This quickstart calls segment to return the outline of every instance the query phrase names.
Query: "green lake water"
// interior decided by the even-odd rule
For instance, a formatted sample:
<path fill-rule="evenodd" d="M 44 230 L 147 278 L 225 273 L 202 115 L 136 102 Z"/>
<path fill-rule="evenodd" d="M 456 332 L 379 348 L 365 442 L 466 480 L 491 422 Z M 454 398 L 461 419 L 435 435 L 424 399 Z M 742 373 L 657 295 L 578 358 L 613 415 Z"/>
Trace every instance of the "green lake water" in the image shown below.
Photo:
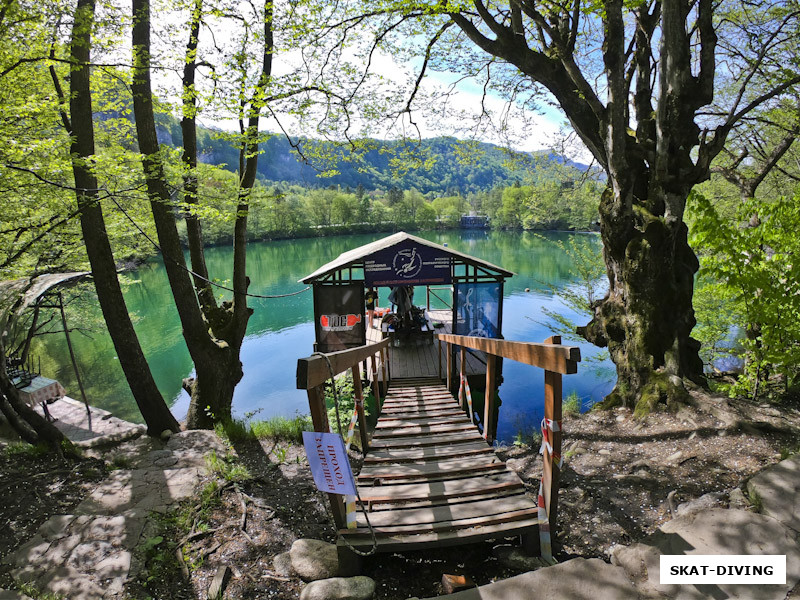
<path fill-rule="evenodd" d="M 254 310 L 241 354 L 245 376 L 236 389 L 233 410 L 239 418 L 257 412 L 257 418 L 308 412 L 306 393 L 295 389 L 296 359 L 311 354 L 314 337 L 312 295 L 310 291 L 284 299 L 251 299 Z M 542 341 L 553 333 L 542 323 L 541 307 L 546 306 L 567 313 L 543 282 L 559 286 L 570 286 L 569 258 L 551 241 L 577 235 L 586 243 L 600 245 L 597 235 L 554 233 L 543 236 L 520 232 L 449 231 L 417 233 L 422 237 L 491 262 L 517 274 L 505 283 L 503 334 L 509 340 Z M 178 419 L 185 417 L 189 397 L 181 388 L 182 379 L 192 374 L 193 367 L 182 334 L 162 262 L 154 260 L 126 275 L 135 282 L 127 287 L 125 297 L 156 382 Z M 254 243 L 248 247 L 248 273 L 252 281 L 250 291 L 256 294 L 287 294 L 304 288 L 296 281 L 343 252 L 383 237 L 385 233 Z M 127 420 L 141 421 L 108 335 L 96 326 L 89 336 L 72 335 L 89 402 Z M 504 381 L 499 391 L 501 402 L 497 439 L 510 442 L 517 432 L 538 429 L 543 403 L 543 371 L 508 360 L 504 362 Z M 71 397 L 81 398 L 70 364 L 63 335 L 42 336 L 34 352 L 41 356 L 43 375 L 61 380 Z M 564 396 L 575 390 L 586 406 L 611 390 L 613 369 L 609 361 L 599 364 L 579 363 L 579 374 L 564 377 Z M 206 249 L 209 272 L 223 283 L 232 266 L 232 249 L 223 247 Z M 588 344 L 580 344 L 584 359 L 597 353 L 597 349 Z M 381 290 L 380 306 L 387 306 L 387 290 Z M 94 303 L 87 308 L 99 319 L 99 307 Z M 421 288 L 415 299 L 417 305 L 425 302 Z"/>

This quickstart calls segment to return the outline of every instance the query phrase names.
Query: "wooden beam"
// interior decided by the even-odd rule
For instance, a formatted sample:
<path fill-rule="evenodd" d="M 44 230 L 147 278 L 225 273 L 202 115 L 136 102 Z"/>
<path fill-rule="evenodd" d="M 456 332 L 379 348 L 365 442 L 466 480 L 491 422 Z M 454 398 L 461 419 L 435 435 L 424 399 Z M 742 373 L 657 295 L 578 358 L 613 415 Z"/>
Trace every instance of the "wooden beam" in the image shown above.
<path fill-rule="evenodd" d="M 449 334 L 435 334 L 439 340 L 458 345 L 464 348 L 469 348 L 542 368 L 556 373 L 567 374 L 577 373 L 577 364 L 581 359 L 579 347 L 556 344 L 520 342 L 501 339 L 461 336 Z"/>
<path fill-rule="evenodd" d="M 485 384 L 485 405 L 483 423 L 483 430 L 484 437 L 489 443 L 493 443 L 495 435 L 494 418 L 495 378 L 496 357 L 491 354 L 487 354 L 487 364 Z"/>
<path fill-rule="evenodd" d="M 370 358 L 371 363 L 372 375 L 372 390 L 376 400 L 376 410 L 378 415 L 380 415 L 382 406 L 380 389 L 380 385 L 378 379 L 377 365 L 375 353 Z"/>
<path fill-rule="evenodd" d="M 362 384 L 359 370 L 359 364 L 355 364 L 351 369 L 353 378 L 354 393 L 355 399 L 355 408 L 358 418 L 358 424 L 361 442 L 362 454 L 366 454 L 368 448 L 367 429 L 364 409 Z"/>
<path fill-rule="evenodd" d="M 543 470 L 542 483 L 545 506 L 548 516 L 551 538 L 555 540 L 560 472 L 558 464 L 561 457 L 562 435 L 561 427 L 562 415 L 562 374 L 546 370 L 544 375 L 545 391 L 544 399 L 545 403 L 544 410 L 545 418 L 555 423 L 551 436 L 552 454 L 545 446 L 543 457 Z M 560 336 L 553 336 L 545 342 L 560 343 Z"/>
<path fill-rule="evenodd" d="M 378 343 L 361 346 L 354 348 L 326 354 L 331 367 L 329 368 L 328 363 L 323 356 L 318 355 L 299 359 L 297 365 L 297 389 L 311 389 L 331 378 L 331 368 L 334 376 L 350 368 L 355 364 L 365 359 L 389 345 L 389 338 Z"/>
<path fill-rule="evenodd" d="M 460 348 L 460 372 L 459 391 L 459 395 L 458 400 L 460 405 L 462 409 L 467 410 L 466 393 L 462 382 L 466 375 L 466 350 L 462 345 Z"/>

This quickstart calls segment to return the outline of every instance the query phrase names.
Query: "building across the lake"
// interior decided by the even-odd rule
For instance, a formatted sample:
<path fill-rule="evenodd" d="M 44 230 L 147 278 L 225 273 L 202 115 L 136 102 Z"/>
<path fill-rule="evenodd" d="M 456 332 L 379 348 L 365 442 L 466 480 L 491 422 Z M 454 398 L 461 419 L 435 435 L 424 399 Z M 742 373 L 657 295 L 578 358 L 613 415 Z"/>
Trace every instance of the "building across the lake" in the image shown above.
<path fill-rule="evenodd" d="M 485 215 L 478 215 L 474 210 L 468 215 L 462 215 L 461 218 L 460 225 L 462 229 L 484 229 L 489 228 L 489 217 Z"/>

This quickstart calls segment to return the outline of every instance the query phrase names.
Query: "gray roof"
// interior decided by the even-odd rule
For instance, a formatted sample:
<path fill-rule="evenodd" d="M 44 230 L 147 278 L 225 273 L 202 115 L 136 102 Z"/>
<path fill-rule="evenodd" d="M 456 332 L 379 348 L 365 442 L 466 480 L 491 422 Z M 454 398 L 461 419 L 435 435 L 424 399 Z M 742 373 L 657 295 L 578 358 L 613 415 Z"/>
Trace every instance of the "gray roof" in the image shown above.
<path fill-rule="evenodd" d="M 476 265 L 495 272 L 505 277 L 512 277 L 514 273 L 497 266 L 487 261 L 459 252 L 449 248 L 404 232 L 399 232 L 392 235 L 343 253 L 332 261 L 324 265 L 311 274 L 298 281 L 308 284 L 324 276 L 337 271 L 366 258 L 375 253 L 406 240 L 441 251 L 465 263 Z"/>

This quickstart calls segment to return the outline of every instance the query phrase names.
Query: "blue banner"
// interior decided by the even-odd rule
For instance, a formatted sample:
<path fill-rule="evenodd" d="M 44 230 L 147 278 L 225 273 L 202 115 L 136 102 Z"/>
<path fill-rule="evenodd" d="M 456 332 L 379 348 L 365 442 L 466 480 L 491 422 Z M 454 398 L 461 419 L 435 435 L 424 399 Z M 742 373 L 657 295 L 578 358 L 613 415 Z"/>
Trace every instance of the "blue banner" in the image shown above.
<path fill-rule="evenodd" d="M 492 338 L 499 338 L 500 326 L 500 308 L 502 299 L 500 295 L 501 284 L 494 282 L 486 283 L 457 283 L 454 287 L 454 297 L 456 305 L 456 320 L 454 331 L 456 335 L 474 336 Z"/>
<path fill-rule="evenodd" d="M 385 286 L 410 286 L 440 284 L 449 284 L 452 280 L 452 256 L 445 252 L 418 243 L 411 240 L 405 240 L 397 244 L 377 252 L 365 260 L 364 272 L 366 285 Z"/>

